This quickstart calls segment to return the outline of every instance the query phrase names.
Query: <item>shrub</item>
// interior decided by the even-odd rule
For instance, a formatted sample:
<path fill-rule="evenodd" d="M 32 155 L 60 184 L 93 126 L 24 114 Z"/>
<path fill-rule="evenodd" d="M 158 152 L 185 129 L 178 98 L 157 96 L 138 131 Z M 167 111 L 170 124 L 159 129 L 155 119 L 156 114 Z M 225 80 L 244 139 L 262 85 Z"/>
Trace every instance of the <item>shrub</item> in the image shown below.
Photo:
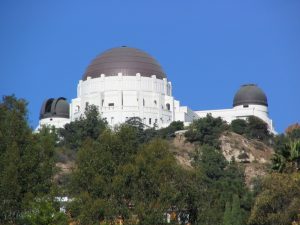
<path fill-rule="evenodd" d="M 206 115 L 208 116 L 193 121 L 193 123 L 189 126 L 188 130 L 185 134 L 186 137 L 188 141 L 192 142 L 196 142 L 200 144 L 201 145 L 205 144 L 218 148 L 220 147 L 219 138 L 221 133 L 224 131 L 228 129 L 228 127 L 225 121 L 223 121 L 220 117 L 216 118 L 212 117 L 211 113 Z"/>
<path fill-rule="evenodd" d="M 236 119 L 231 122 L 231 130 L 236 133 L 242 135 L 246 133 L 248 124 L 247 125 L 247 121 L 242 119 Z"/>

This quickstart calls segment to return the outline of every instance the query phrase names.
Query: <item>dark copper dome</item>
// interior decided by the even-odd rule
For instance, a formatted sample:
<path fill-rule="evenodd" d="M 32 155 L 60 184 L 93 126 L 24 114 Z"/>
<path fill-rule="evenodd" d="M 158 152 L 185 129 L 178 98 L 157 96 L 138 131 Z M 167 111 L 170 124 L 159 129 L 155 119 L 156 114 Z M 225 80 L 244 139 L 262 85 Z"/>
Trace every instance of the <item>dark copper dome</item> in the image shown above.
<path fill-rule="evenodd" d="M 125 76 L 134 76 L 138 73 L 145 77 L 150 77 L 154 74 L 159 79 L 167 78 L 162 68 L 156 60 L 147 53 L 139 49 L 123 46 L 121 47 L 113 48 L 106 51 L 101 54 L 95 58 L 87 68 L 81 80 L 86 80 L 87 77 L 96 78 L 101 76 L 101 74 L 105 74 L 105 76 L 115 76 L 121 73 Z"/>
<path fill-rule="evenodd" d="M 257 85 L 253 84 L 245 84 L 247 85 L 242 85 L 241 87 L 235 95 L 234 98 L 233 105 L 234 107 L 240 105 L 247 105 L 251 104 L 258 105 L 268 106 L 268 103 L 267 98 L 265 94 Z"/>

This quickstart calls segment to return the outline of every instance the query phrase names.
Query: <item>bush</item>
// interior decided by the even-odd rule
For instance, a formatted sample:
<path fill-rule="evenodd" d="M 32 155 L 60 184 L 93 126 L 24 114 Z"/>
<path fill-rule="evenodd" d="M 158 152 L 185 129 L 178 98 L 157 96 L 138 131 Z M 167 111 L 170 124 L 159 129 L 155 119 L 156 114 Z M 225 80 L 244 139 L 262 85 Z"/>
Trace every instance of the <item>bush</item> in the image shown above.
<path fill-rule="evenodd" d="M 68 220 L 67 215 L 59 211 L 58 207 L 55 207 L 55 203 L 52 201 L 48 199 L 38 199 L 33 202 L 30 203 L 30 208 L 28 212 L 24 213 L 24 223 L 27 225 L 66 225 L 68 224 Z"/>
<path fill-rule="evenodd" d="M 162 138 L 168 138 L 173 137 L 175 136 L 175 132 L 179 130 L 183 130 L 184 129 L 184 125 L 183 122 L 179 121 L 173 121 L 168 127 L 160 129 L 158 132 L 159 137 Z"/>
<path fill-rule="evenodd" d="M 300 139 L 300 126 L 297 122 L 296 124 L 291 125 L 287 128 L 285 132 L 288 137 L 292 140 L 296 140 Z"/>
<path fill-rule="evenodd" d="M 206 115 L 208 116 L 193 121 L 193 123 L 189 126 L 188 130 L 185 134 L 186 137 L 188 141 L 192 142 L 196 142 L 200 144 L 201 145 L 205 144 L 218 148 L 220 147 L 219 138 L 221 133 L 224 131 L 228 129 L 228 127 L 225 121 L 223 121 L 220 117 L 216 118 L 212 117 L 211 113 Z"/>
<path fill-rule="evenodd" d="M 262 141 L 267 141 L 271 136 L 271 135 L 268 129 L 268 125 L 262 120 L 260 118 L 253 116 L 251 116 L 247 118 L 247 122 L 248 126 L 247 130 L 246 135 L 250 138 L 256 139 Z"/>
<path fill-rule="evenodd" d="M 247 127 L 248 125 L 246 120 L 240 119 L 236 119 L 231 122 L 231 130 L 236 133 L 242 135 L 246 133 L 247 131 Z"/>
<path fill-rule="evenodd" d="M 85 112 L 84 116 L 82 116 L 77 120 L 71 122 L 65 125 L 65 127 L 58 130 L 59 135 L 62 137 L 62 143 L 60 144 L 65 144 L 65 145 L 73 150 L 77 150 L 81 146 L 85 139 L 89 138 L 94 139 L 94 140 L 98 138 L 101 133 L 107 128 L 107 122 L 100 117 L 98 109 L 95 105 L 90 105 Z"/>
<path fill-rule="evenodd" d="M 241 135 L 245 135 L 247 138 L 254 139 L 261 141 L 267 142 L 272 136 L 269 131 L 268 126 L 264 121 L 259 118 L 254 116 L 250 116 L 245 120 L 241 119 L 237 119 L 232 121 L 230 126 L 232 131 L 236 133 Z"/>

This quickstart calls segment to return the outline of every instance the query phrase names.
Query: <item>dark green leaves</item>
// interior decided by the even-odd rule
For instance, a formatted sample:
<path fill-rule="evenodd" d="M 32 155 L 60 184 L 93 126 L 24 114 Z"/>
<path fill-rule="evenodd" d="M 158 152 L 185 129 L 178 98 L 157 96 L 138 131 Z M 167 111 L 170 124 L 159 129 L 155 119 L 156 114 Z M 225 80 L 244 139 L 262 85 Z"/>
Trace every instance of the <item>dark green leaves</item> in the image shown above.
<path fill-rule="evenodd" d="M 206 117 L 193 121 L 185 135 L 188 141 L 193 142 L 195 142 L 201 145 L 206 144 L 212 146 L 216 148 L 219 148 L 219 137 L 223 131 L 227 130 L 227 125 L 225 121 L 223 121 L 220 117 L 218 118 L 214 118 L 209 113 Z"/>

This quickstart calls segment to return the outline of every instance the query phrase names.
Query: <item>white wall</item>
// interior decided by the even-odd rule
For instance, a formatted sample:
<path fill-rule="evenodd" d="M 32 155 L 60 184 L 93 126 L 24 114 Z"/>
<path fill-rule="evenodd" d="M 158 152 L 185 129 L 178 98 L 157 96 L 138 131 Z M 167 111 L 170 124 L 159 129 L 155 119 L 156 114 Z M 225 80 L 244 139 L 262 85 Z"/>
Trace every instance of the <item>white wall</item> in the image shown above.
<path fill-rule="evenodd" d="M 221 118 L 229 123 L 236 119 L 245 119 L 250 116 L 255 116 L 261 119 L 266 123 L 268 124 L 269 129 L 272 133 L 276 133 L 275 129 L 274 128 L 272 120 L 269 117 L 268 113 L 268 109 L 266 106 L 258 105 L 248 105 L 248 107 L 244 107 L 242 104 L 241 106 L 237 106 L 233 108 L 229 109 L 212 110 L 196 111 L 195 112 L 200 118 L 204 117 L 209 113 L 214 117 L 221 117 Z"/>
<path fill-rule="evenodd" d="M 65 124 L 70 123 L 70 119 L 64 118 L 59 118 L 54 117 L 50 118 L 45 118 L 40 120 L 39 123 L 38 127 L 35 129 L 38 130 L 44 126 L 50 127 L 54 126 L 56 128 L 63 128 Z"/>
<path fill-rule="evenodd" d="M 131 117 L 140 117 L 145 124 L 149 126 L 153 126 L 155 122 L 160 127 L 164 127 L 174 120 L 174 99 L 172 96 L 172 88 L 171 83 L 166 80 L 168 79 L 157 79 L 155 75 L 151 77 L 144 77 L 139 74 L 132 76 L 123 76 L 120 72 L 117 76 L 106 76 L 103 74 L 98 78 L 88 78 L 84 81 L 79 81 L 77 89 L 77 97 L 71 101 L 71 119 L 72 121 L 78 118 L 83 114 L 87 104 L 93 104 L 97 106 L 102 117 L 106 119 L 109 124 L 113 126 L 124 122 Z"/>
<path fill-rule="evenodd" d="M 151 77 L 143 77 L 138 73 L 134 76 L 124 76 L 120 73 L 116 76 L 106 76 L 102 73 L 100 77 L 91 79 L 89 76 L 85 81 L 80 80 L 77 87 L 77 98 L 71 100 L 70 109 L 70 119 L 58 118 L 49 118 L 41 120 L 39 126 L 44 125 L 53 125 L 56 127 L 62 127 L 67 123 L 75 120 L 84 114 L 86 106 L 92 104 L 97 106 L 102 117 L 106 119 L 111 126 L 114 126 L 124 122 L 131 117 L 140 117 L 145 124 L 151 127 L 156 123 L 159 128 L 168 126 L 173 121 L 182 121 L 185 125 L 189 125 L 193 120 L 204 117 L 209 113 L 216 117 L 220 117 L 229 123 L 235 119 L 245 119 L 252 115 L 260 118 L 267 123 L 271 132 L 276 133 L 272 121 L 269 117 L 267 107 L 259 105 L 239 106 L 229 109 L 194 111 L 186 106 L 181 106 L 179 101 L 175 100 L 172 94 L 172 85 L 166 78 L 162 79 L 157 79 L 155 75 Z"/>

